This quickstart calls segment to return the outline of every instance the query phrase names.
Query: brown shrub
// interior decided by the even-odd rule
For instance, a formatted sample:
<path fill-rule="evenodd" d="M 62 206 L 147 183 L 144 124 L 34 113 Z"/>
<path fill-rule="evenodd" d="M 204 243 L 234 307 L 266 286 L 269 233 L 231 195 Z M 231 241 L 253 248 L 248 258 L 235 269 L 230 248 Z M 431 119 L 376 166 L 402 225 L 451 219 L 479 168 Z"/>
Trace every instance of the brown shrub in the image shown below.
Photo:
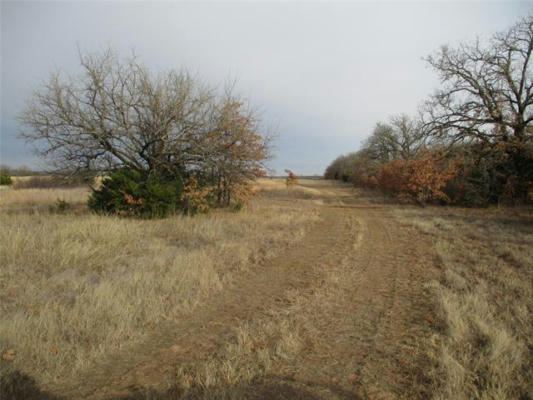
<path fill-rule="evenodd" d="M 288 174 L 288 175 L 285 182 L 287 187 L 290 188 L 297 184 L 298 182 L 297 176 L 291 170 L 287 169 L 285 169 L 285 173 Z"/>
<path fill-rule="evenodd" d="M 455 166 L 446 166 L 443 162 L 433 155 L 429 153 L 425 153 L 421 157 L 410 160 L 394 160 L 388 163 L 383 166 L 378 177 L 378 187 L 385 192 L 391 194 L 404 201 L 414 201 L 420 204 L 424 204 L 433 201 L 449 201 L 448 196 L 444 193 L 443 189 L 446 184 L 455 174 Z"/>

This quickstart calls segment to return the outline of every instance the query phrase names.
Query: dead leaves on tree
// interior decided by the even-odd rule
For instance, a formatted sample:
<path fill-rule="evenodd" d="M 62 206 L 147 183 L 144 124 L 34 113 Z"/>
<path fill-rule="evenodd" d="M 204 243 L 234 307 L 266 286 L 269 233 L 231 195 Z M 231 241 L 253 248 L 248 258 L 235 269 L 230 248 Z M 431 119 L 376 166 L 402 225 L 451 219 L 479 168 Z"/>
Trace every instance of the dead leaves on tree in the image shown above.
<path fill-rule="evenodd" d="M 288 175 L 285 181 L 287 187 L 290 188 L 291 188 L 297 184 L 298 182 L 297 176 L 290 170 L 289 169 L 285 169 L 285 173 Z"/>
<path fill-rule="evenodd" d="M 200 186 L 195 176 L 191 175 L 188 179 L 184 187 L 183 192 L 181 196 L 181 200 L 186 204 L 184 208 L 186 214 L 191 215 L 197 213 L 206 213 L 209 209 L 209 197 L 213 190 L 213 188 L 209 186 Z"/>
<path fill-rule="evenodd" d="M 422 204 L 432 201 L 438 200 L 449 201 L 448 196 L 444 193 L 443 189 L 447 183 L 456 174 L 456 169 L 454 165 L 444 165 L 444 161 L 440 160 L 429 152 L 427 152 L 415 159 L 407 160 L 394 160 L 386 164 L 382 167 L 377 180 L 379 188 L 383 191 L 391 193 L 401 200 L 408 201 L 412 201 Z"/>

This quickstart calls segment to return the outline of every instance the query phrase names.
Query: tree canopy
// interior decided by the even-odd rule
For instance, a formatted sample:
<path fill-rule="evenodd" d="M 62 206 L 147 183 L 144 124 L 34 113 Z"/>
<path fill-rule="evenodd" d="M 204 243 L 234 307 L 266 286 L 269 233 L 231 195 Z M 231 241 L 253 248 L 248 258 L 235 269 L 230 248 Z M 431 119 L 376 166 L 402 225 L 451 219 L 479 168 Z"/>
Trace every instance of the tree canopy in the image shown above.
<path fill-rule="evenodd" d="M 530 60 L 533 47 L 533 16 L 529 15 L 506 31 L 494 34 L 488 41 L 477 40 L 472 43 L 465 43 L 453 48 L 444 46 L 437 52 L 426 59 L 439 75 L 443 86 L 429 99 L 424 109 L 424 116 L 427 130 L 434 135 L 454 140 L 475 139 L 487 142 L 497 140 L 523 142 L 531 141 L 533 134 L 528 127 L 533 120 L 533 72 Z"/>

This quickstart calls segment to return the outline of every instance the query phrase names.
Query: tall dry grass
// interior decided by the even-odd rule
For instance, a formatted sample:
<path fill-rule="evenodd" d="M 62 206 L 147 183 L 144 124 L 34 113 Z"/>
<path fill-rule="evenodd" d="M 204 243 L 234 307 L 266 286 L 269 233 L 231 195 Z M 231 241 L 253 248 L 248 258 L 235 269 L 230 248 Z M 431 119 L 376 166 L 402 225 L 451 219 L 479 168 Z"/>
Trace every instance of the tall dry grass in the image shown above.
<path fill-rule="evenodd" d="M 59 201 L 66 201 L 73 209 L 80 210 L 84 210 L 90 190 L 88 187 L 77 187 L 75 188 L 34 188 L 24 189 L 6 188 L 0 191 L 0 211 L 1 215 L 12 214 L 48 213 L 55 205 Z"/>
<path fill-rule="evenodd" d="M 521 215 L 512 210 L 472 210 L 430 208 L 397 211 L 398 218 L 405 223 L 415 225 L 421 233 L 433 237 L 443 270 L 441 282 L 432 282 L 431 287 L 438 298 L 444 329 L 434 337 L 440 344 L 439 353 L 434 355 L 439 367 L 435 378 L 440 384 L 435 395 L 435 399 L 533 399 L 533 220 L 525 213 Z"/>
<path fill-rule="evenodd" d="M 170 393 L 178 388 L 184 398 L 196 399 L 247 398 L 251 395 L 245 393 L 252 388 L 254 383 L 270 374 L 279 374 L 283 372 L 279 365 L 291 365 L 306 346 L 306 338 L 307 332 L 303 323 L 309 307 L 307 301 L 299 292 L 289 294 L 290 305 L 282 312 L 278 310 L 272 310 L 247 322 L 237 322 L 232 335 L 224 345 L 213 353 L 201 363 L 190 363 L 177 366 L 176 371 L 167 377 L 168 387 L 159 389 L 164 393 L 166 388 Z"/>
<path fill-rule="evenodd" d="M 302 199 L 306 200 L 317 199 L 323 199 L 328 193 L 323 190 L 327 187 L 327 184 L 323 185 L 323 181 L 316 180 L 311 182 L 311 185 L 306 180 L 302 180 L 298 183 L 287 187 L 285 179 L 279 178 L 273 178 L 271 179 L 262 179 L 261 178 L 259 188 L 264 197 L 290 200 L 295 199 Z M 334 197 L 337 194 L 333 192 L 329 194 Z"/>
<path fill-rule="evenodd" d="M 236 324 L 231 338 L 201 363 L 194 362 L 177 366 L 176 372 L 167 378 L 168 386 L 168 398 L 178 388 L 180 394 L 175 398 L 198 399 L 293 398 L 318 398 L 304 387 L 299 388 L 302 383 L 289 378 L 302 368 L 302 360 L 311 349 L 324 348 L 323 329 L 325 316 L 342 315 L 342 311 L 338 307 L 338 299 L 345 295 L 358 272 L 353 266 L 352 253 L 342 255 L 337 253 L 339 264 L 332 268 L 325 269 L 319 264 L 310 267 L 320 274 L 322 284 L 310 290 L 294 289 L 287 291 L 283 309 L 272 309 L 255 316 L 248 321 Z M 362 239 L 361 228 L 356 218 L 350 216 L 344 223 L 351 228 L 344 240 L 352 245 L 355 252 Z M 344 365 L 343 376 L 348 376 L 352 370 L 350 365 Z M 167 398 L 164 390 L 150 398 Z M 325 399 L 329 397 L 327 388 L 322 388 Z M 337 337 L 340 342 L 347 337 Z M 321 387 L 318 378 L 317 387 Z"/>
<path fill-rule="evenodd" d="M 196 306 L 231 282 L 235 274 L 257 265 L 301 238 L 306 230 L 317 218 L 317 212 L 310 208 L 304 214 L 299 207 L 286 202 L 280 205 L 259 197 L 240 213 L 220 211 L 191 218 L 179 216 L 158 220 L 138 220 L 99 216 L 88 213 L 49 213 L 49 206 L 59 198 L 82 205 L 87 194 L 77 189 L 54 190 L 48 189 L 5 190 L 1 195 L 0 218 L 0 350 L 15 350 L 13 360 L 0 360 L 0 373 L 5 375 L 16 369 L 34 377 L 40 385 L 76 376 L 91 367 L 102 355 L 141 340 L 160 321 L 178 318 L 184 313 L 193 312 Z"/>

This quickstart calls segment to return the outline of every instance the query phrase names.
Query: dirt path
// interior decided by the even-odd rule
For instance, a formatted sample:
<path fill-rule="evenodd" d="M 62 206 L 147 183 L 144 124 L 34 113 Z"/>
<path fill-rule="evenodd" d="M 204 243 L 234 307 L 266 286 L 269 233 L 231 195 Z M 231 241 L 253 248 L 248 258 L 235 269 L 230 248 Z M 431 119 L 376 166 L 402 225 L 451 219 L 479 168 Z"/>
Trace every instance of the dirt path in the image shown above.
<path fill-rule="evenodd" d="M 424 398 L 429 385 L 427 352 L 430 324 L 433 319 L 431 301 L 424 288 L 424 281 L 437 274 L 429 244 L 393 219 L 387 207 L 373 204 L 354 196 L 349 190 L 332 186 L 325 189 L 320 221 L 294 249 L 243 275 L 233 284 L 191 315 L 176 323 L 161 326 L 143 346 L 113 357 L 79 382 L 56 393 L 69 398 L 106 399 L 144 398 L 142 387 L 155 387 L 180 364 L 201 363 L 229 340 L 237 321 L 257 320 L 273 310 L 286 308 L 286 294 L 296 289 L 318 303 L 306 317 L 315 330 L 309 346 L 286 366 L 280 361 L 276 367 L 280 371 L 257 380 L 252 386 L 234 391 L 232 398 Z M 168 392 L 152 392 L 151 398 L 179 398 L 178 388 Z"/>
<path fill-rule="evenodd" d="M 319 382 L 326 388 L 329 382 L 351 394 L 348 398 L 392 399 L 399 398 L 428 398 L 430 387 L 428 371 L 430 367 L 427 352 L 428 340 L 431 335 L 431 323 L 434 319 L 430 297 L 423 285 L 428 279 L 437 275 L 432 256 L 425 241 L 397 224 L 385 208 L 366 208 L 357 206 L 348 211 L 359 223 L 360 234 L 353 252 L 348 255 L 334 273 L 343 277 L 330 299 L 323 299 L 327 306 L 323 312 L 318 314 L 315 322 L 321 333 L 319 350 L 309 354 L 301 361 L 296 380 L 307 382 Z M 322 390 L 321 398 L 343 398 L 333 390 Z"/>

